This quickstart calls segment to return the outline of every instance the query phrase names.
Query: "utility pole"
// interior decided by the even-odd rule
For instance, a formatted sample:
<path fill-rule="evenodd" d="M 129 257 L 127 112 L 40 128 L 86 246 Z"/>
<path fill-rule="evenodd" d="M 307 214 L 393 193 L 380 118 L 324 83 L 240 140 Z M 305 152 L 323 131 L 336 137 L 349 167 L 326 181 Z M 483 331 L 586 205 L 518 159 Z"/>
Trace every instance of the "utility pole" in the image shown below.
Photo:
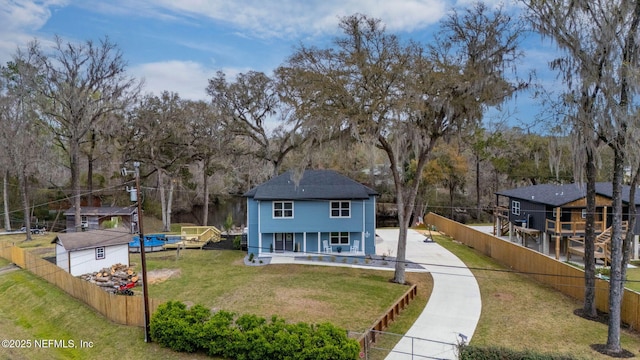
<path fill-rule="evenodd" d="M 134 162 L 135 174 L 135 184 L 136 182 L 135 197 L 131 195 L 131 200 L 137 202 L 137 219 L 140 249 L 142 272 L 143 299 L 144 317 L 144 322 L 145 342 L 151 342 L 149 328 L 149 322 L 150 316 L 149 312 L 148 291 L 147 271 L 146 264 L 146 257 L 144 241 L 143 222 L 140 191 L 140 169 L 139 171 L 140 163 L 138 162 Z M 128 172 L 124 167 L 121 172 L 125 177 Z"/>

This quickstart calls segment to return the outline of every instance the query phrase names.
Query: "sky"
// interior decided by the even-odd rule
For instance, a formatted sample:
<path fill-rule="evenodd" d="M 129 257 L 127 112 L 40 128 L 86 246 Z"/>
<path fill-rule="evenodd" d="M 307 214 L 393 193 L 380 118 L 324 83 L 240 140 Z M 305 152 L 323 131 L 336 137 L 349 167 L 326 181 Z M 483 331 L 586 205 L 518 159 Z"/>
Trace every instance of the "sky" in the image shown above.
<path fill-rule="evenodd" d="M 252 70 L 269 74 L 286 60 L 300 44 L 327 47 L 335 37 L 341 35 L 338 24 L 341 17 L 359 13 L 382 20 L 388 32 L 422 42 L 428 41 L 440 22 L 453 7 L 469 6 L 473 0 L 132 0 L 0 0 L 0 63 L 5 64 L 21 48 L 36 38 L 44 47 L 50 45 L 56 35 L 69 42 L 80 43 L 89 40 L 98 41 L 106 36 L 118 45 L 128 65 L 127 73 L 144 81 L 144 91 L 158 95 L 164 90 L 176 92 L 184 99 L 207 100 L 205 88 L 217 71 L 223 71 L 230 80 L 234 75 Z M 551 81 L 546 65 L 553 57 L 552 48 L 542 42 L 528 40 L 520 70 L 521 76 L 534 69 L 544 81 Z M 526 127 L 535 123 L 535 116 L 540 110 L 535 100 L 524 94 L 508 104 L 503 113 L 494 111 L 487 116 L 498 118 L 508 115 L 512 124 Z M 505 1 L 484 0 L 492 7 Z"/>

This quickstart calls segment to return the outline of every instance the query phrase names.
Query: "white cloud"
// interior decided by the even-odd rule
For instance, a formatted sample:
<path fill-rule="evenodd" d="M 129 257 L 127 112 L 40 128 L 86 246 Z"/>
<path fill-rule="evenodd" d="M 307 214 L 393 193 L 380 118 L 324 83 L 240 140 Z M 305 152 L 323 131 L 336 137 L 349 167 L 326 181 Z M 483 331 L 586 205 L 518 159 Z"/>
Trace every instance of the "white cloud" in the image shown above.
<path fill-rule="evenodd" d="M 182 61 L 172 60 L 170 61 L 156 62 L 143 64 L 130 68 L 130 73 L 137 78 L 144 80 L 144 92 L 159 95 L 164 91 L 169 91 L 178 93 L 181 98 L 195 100 L 207 100 L 208 96 L 205 89 L 208 85 L 208 79 L 213 78 L 218 69 L 208 68 L 198 63 L 191 61 Z M 220 69 L 226 73 L 228 78 L 232 78 L 241 71 L 237 69 Z"/>
<path fill-rule="evenodd" d="M 447 6 L 452 5 L 452 0 L 334 0 L 312 1 L 286 0 L 277 1 L 247 0 L 230 1 L 226 0 L 149 0 L 144 4 L 140 1 L 133 3 L 137 6 L 147 9 L 155 6 L 154 10 L 148 10 L 149 16 L 160 16 L 167 13 L 179 13 L 187 17 L 204 17 L 233 25 L 240 31 L 262 38 L 298 37 L 303 34 L 311 35 L 333 33 L 338 31 L 337 25 L 340 17 L 360 13 L 381 19 L 390 31 L 409 31 L 427 26 L 440 20 L 446 14 Z M 126 1 L 130 5 L 122 4 L 132 10 L 132 5 Z"/>

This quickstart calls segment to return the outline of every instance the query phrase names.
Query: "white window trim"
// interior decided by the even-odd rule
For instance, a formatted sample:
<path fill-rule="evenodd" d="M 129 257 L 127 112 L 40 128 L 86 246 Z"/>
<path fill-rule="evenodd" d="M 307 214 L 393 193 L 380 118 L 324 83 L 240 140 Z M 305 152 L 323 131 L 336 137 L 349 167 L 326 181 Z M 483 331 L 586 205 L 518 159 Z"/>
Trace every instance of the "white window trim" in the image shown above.
<path fill-rule="evenodd" d="M 294 217 L 294 202 L 292 201 L 273 201 L 272 204 L 272 218 L 275 219 L 293 219 Z M 291 204 L 291 216 L 285 216 L 285 213 L 284 204 L 288 203 Z M 282 209 L 279 209 L 279 211 L 282 211 L 282 216 L 276 216 L 276 204 L 283 204 Z"/>
<path fill-rule="evenodd" d="M 555 220 L 556 217 L 556 209 L 554 208 L 552 212 L 552 215 Z M 559 215 L 562 216 L 562 208 L 560 208 Z M 585 218 L 586 216 L 586 212 L 585 213 Z M 584 210 L 586 211 L 586 209 Z"/>
<path fill-rule="evenodd" d="M 584 219 L 586 219 L 586 209 L 582 209 L 581 213 L 581 217 Z"/>
<path fill-rule="evenodd" d="M 351 201 L 347 200 L 341 200 L 343 201 L 337 200 L 333 200 L 335 201 L 330 201 L 329 212 L 330 218 L 351 218 L 351 211 L 352 207 L 351 205 Z M 343 216 L 341 211 L 347 209 L 342 207 L 342 203 L 347 203 L 348 205 L 349 216 Z M 332 213 L 334 209 L 333 206 L 334 203 L 338 203 L 339 205 L 340 206 L 336 209 L 338 210 L 340 215 L 336 216 L 333 216 Z"/>
<path fill-rule="evenodd" d="M 336 231 L 338 232 L 330 232 L 329 235 L 329 244 L 333 246 L 349 246 L 351 242 L 350 241 L 350 232 L 340 231 Z M 346 234 L 347 243 L 341 243 L 339 240 L 343 238 L 343 234 Z M 333 234 L 335 233 L 339 234 L 337 236 L 338 242 L 333 242 L 334 236 L 333 238 Z"/>
<path fill-rule="evenodd" d="M 518 201 L 512 200 L 511 209 L 512 214 L 515 215 L 520 215 L 520 209 L 521 211 L 520 202 Z"/>
<path fill-rule="evenodd" d="M 95 256 L 96 260 L 102 260 L 106 258 L 106 251 L 105 247 L 96 247 L 95 250 Z"/>

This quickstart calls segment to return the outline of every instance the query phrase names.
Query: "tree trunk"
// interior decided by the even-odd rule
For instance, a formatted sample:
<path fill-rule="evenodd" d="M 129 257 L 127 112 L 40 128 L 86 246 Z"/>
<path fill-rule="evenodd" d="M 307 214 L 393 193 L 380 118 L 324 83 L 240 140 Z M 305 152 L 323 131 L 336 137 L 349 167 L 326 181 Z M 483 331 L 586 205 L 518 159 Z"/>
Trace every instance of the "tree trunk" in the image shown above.
<path fill-rule="evenodd" d="M 171 228 L 171 224 L 172 204 L 174 188 L 174 182 L 172 178 L 170 178 L 169 181 L 169 191 L 166 208 L 167 213 L 166 216 L 166 225 L 164 226 L 165 230 L 163 231 L 169 232 Z"/>
<path fill-rule="evenodd" d="M 162 169 L 158 168 L 157 169 L 158 184 L 157 182 L 160 197 L 161 209 L 162 222 L 163 226 L 163 231 L 169 231 L 167 224 L 167 213 L 165 197 L 164 180 Z"/>
<path fill-rule="evenodd" d="M 90 150 L 87 156 L 88 165 L 87 180 L 87 190 L 88 188 L 87 197 L 87 206 L 94 206 L 93 197 L 94 199 L 93 190 L 93 178 L 94 158 L 93 156 L 96 145 L 96 139 L 95 130 L 91 130 Z"/>
<path fill-rule="evenodd" d="M 480 200 L 481 196 L 480 183 L 480 158 L 477 154 L 475 158 L 476 166 L 476 219 L 480 221 L 481 213 L 481 209 Z"/>
<path fill-rule="evenodd" d="M 393 281 L 400 284 L 406 283 L 405 276 L 406 243 L 408 228 L 408 217 L 405 213 L 405 206 L 403 196 L 401 191 L 398 191 L 397 198 L 398 217 L 399 227 L 399 233 L 394 276 Z"/>
<path fill-rule="evenodd" d="M 205 164 L 205 168 L 203 172 L 203 203 L 202 226 L 207 226 L 208 222 L 209 202 L 209 191 L 208 180 L 209 176 L 207 175 L 206 166 Z"/>
<path fill-rule="evenodd" d="M 620 353 L 622 350 L 620 341 L 621 308 L 624 286 L 622 275 L 623 258 L 622 223 L 622 203 L 621 190 L 622 186 L 624 154 L 620 148 L 614 148 L 614 163 L 612 187 L 612 211 L 613 215 L 611 245 L 611 264 L 610 279 L 609 302 L 609 315 L 608 334 L 606 346 L 606 350 L 611 353 Z"/>
<path fill-rule="evenodd" d="M 20 185 L 22 198 L 24 217 L 24 223 L 26 234 L 26 240 L 32 240 L 31 227 L 31 218 L 29 201 L 28 196 L 28 190 L 27 177 L 24 171 L 20 176 Z"/>
<path fill-rule="evenodd" d="M 9 206 L 8 187 L 8 183 L 9 171 L 7 170 L 4 175 L 3 180 L 3 200 L 4 214 L 5 230 L 7 231 L 11 231 L 11 227 L 9 211 Z"/>
<path fill-rule="evenodd" d="M 596 192 L 595 188 L 596 180 L 596 169 L 593 151 L 591 149 L 587 149 L 585 169 L 587 183 L 586 186 L 586 213 L 585 236 L 585 255 L 584 259 L 585 263 L 585 287 L 583 309 L 583 313 L 584 317 L 597 318 L 597 311 L 595 297 L 595 259 L 594 255 L 595 245 L 595 230 Z"/>
<path fill-rule="evenodd" d="M 73 194 L 73 202 L 75 209 L 74 213 L 75 219 L 75 231 L 81 231 L 81 226 L 82 222 L 81 215 L 81 191 L 80 186 L 79 151 L 79 147 L 77 141 L 74 139 L 70 139 L 70 160 L 71 182 L 71 186 Z"/>

